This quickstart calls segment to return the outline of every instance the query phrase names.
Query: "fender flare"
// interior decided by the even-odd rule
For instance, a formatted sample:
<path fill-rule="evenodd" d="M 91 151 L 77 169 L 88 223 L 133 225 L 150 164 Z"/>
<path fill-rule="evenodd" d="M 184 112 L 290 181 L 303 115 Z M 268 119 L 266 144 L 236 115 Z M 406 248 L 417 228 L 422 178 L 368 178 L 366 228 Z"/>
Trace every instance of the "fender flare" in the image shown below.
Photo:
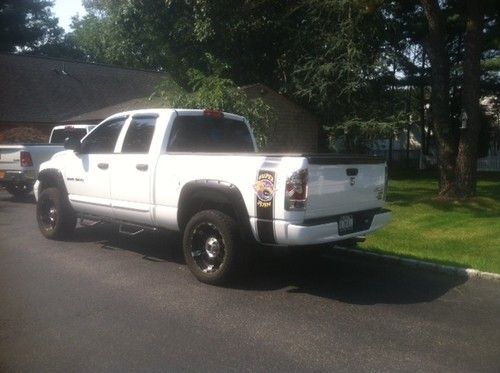
<path fill-rule="evenodd" d="M 188 182 L 183 187 L 180 194 L 178 202 L 177 220 L 179 228 L 183 230 L 189 219 L 191 210 L 190 201 L 196 198 L 200 198 L 214 202 L 229 203 L 234 213 L 236 220 L 241 226 L 244 234 L 249 234 L 252 239 L 254 237 L 252 231 L 248 211 L 240 190 L 233 184 L 219 180 L 202 179 Z"/>
<path fill-rule="evenodd" d="M 66 195 L 68 194 L 66 186 L 64 182 L 64 179 L 59 169 L 49 168 L 43 170 L 39 172 L 37 180 L 40 182 L 39 193 L 44 189 L 51 187 L 56 187 L 60 190 Z"/>

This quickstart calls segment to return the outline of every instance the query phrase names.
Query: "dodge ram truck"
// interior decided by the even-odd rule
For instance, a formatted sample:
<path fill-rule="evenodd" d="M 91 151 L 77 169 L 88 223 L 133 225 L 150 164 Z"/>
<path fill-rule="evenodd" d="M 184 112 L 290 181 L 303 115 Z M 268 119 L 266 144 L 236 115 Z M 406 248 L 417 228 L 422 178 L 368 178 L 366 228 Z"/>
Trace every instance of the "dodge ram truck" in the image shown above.
<path fill-rule="evenodd" d="M 74 230 L 78 219 L 118 223 L 121 232 L 134 235 L 146 230 L 166 229 L 183 232 L 182 247 L 187 266 L 198 280 L 212 284 L 220 284 L 236 271 L 254 242 L 266 245 L 291 246 L 314 245 L 339 241 L 370 233 L 384 226 L 390 219 L 390 212 L 384 208 L 387 179 L 386 165 L 383 160 L 371 157 L 312 154 L 266 154 L 258 152 L 252 132 L 245 118 L 229 113 L 207 110 L 173 109 L 152 109 L 125 112 L 114 115 L 105 120 L 81 140 L 69 139 L 65 142 L 66 151 L 60 152 L 41 165 L 34 190 L 37 201 L 36 215 L 41 234 L 50 239 L 67 238 Z"/>
<path fill-rule="evenodd" d="M 50 159 L 53 154 L 64 150 L 63 144 L 65 139 L 74 137 L 80 139 L 88 133 L 96 125 L 66 125 L 54 127 L 51 133 L 48 144 L 29 144 L 7 145 L 0 145 L 0 186 L 4 186 L 9 193 L 16 197 L 22 197 L 30 193 L 37 178 L 39 167 L 41 163 Z"/>

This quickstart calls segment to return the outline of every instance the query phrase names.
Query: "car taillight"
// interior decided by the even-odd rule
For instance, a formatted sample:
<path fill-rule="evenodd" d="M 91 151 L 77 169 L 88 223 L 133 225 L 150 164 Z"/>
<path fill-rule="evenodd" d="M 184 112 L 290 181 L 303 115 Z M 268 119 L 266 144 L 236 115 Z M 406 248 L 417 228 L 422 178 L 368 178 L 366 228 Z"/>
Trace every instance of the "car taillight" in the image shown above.
<path fill-rule="evenodd" d="M 287 178 L 286 182 L 285 203 L 285 210 L 301 210 L 305 209 L 306 205 L 307 198 L 308 192 L 308 169 L 303 169 L 295 172 Z"/>
<path fill-rule="evenodd" d="M 206 116 L 214 118 L 222 118 L 224 117 L 224 113 L 221 111 L 219 111 L 206 109 L 203 111 L 203 115 Z"/>
<path fill-rule="evenodd" d="M 33 165 L 32 159 L 30 153 L 26 151 L 21 151 L 20 156 L 20 163 L 21 167 L 32 167 Z"/>

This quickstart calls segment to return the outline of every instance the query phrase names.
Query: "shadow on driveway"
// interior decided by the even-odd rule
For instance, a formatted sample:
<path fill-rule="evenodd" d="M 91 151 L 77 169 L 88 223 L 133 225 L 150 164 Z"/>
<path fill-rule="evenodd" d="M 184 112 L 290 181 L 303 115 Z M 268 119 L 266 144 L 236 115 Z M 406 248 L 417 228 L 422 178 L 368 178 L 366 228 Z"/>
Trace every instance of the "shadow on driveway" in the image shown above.
<path fill-rule="evenodd" d="M 34 204 L 36 203 L 35 196 L 31 193 L 25 196 L 17 197 L 11 195 L 6 192 L 0 196 L 0 201 L 5 202 L 19 203 L 28 204 Z M 2 190 L 0 189 L 0 191 L 4 191 Z"/>
<path fill-rule="evenodd" d="M 301 293 L 352 304 L 368 305 L 373 304 L 411 304 L 434 301 L 455 287 L 464 283 L 467 279 L 419 270 L 366 261 L 356 256 L 342 253 L 326 256 L 284 255 L 282 250 L 277 251 L 270 248 L 258 248 L 256 253 L 241 276 L 232 281 L 228 288 L 251 291 L 273 291 L 283 289 L 291 293 Z M 165 261 L 184 264 L 182 253 L 180 234 L 167 232 L 152 233 L 146 232 L 133 237 L 118 234 L 116 227 L 108 224 L 101 224 L 93 227 L 86 227 L 78 229 L 72 241 L 83 242 L 99 242 L 105 250 L 128 250 L 142 255 L 144 260 L 156 262 Z"/>

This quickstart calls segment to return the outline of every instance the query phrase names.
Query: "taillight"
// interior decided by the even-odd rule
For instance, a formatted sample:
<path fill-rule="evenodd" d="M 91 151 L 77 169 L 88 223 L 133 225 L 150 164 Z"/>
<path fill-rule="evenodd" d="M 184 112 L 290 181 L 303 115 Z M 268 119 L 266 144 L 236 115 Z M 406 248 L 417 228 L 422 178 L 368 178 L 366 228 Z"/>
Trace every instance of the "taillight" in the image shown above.
<path fill-rule="evenodd" d="M 290 177 L 288 177 L 286 182 L 285 205 L 285 210 L 301 210 L 305 209 L 306 205 L 308 190 L 307 182 L 308 182 L 308 169 L 303 169 L 293 173 Z"/>
<path fill-rule="evenodd" d="M 224 117 L 224 113 L 221 111 L 206 109 L 203 111 L 203 115 L 206 116 L 214 118 L 222 118 Z"/>
<path fill-rule="evenodd" d="M 20 154 L 20 163 L 21 167 L 32 167 L 33 165 L 32 159 L 30 153 L 26 151 L 21 151 Z"/>

